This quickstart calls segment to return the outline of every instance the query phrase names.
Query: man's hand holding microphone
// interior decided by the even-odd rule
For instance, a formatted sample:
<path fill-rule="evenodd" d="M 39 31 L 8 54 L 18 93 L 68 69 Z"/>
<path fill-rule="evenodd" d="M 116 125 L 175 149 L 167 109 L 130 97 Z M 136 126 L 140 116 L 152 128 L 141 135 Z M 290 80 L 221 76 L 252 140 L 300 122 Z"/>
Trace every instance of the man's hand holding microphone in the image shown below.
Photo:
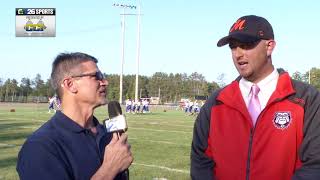
<path fill-rule="evenodd" d="M 116 101 L 112 101 L 108 103 L 108 107 L 109 119 L 105 120 L 104 124 L 108 132 L 113 133 L 110 143 L 106 146 L 104 154 L 104 158 L 103 162 L 101 166 L 97 172 L 91 179 L 96 179 L 113 180 L 111 179 L 128 180 L 129 178 L 129 173 L 128 169 L 133 161 L 133 157 L 130 149 L 131 147 L 127 140 L 128 139 L 128 135 L 124 133 L 127 129 L 127 124 L 125 118 L 122 114 L 121 105 Z"/>

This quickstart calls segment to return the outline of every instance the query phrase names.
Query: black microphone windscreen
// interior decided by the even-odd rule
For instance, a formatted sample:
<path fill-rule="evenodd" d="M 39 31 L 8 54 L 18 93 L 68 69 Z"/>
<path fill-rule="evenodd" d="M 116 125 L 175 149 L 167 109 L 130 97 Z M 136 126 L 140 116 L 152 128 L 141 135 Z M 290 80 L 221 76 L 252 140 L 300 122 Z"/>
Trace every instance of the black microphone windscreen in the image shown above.
<path fill-rule="evenodd" d="M 108 104 L 108 110 L 109 118 L 113 118 L 117 116 L 122 115 L 122 110 L 119 102 L 117 101 L 110 101 Z"/>

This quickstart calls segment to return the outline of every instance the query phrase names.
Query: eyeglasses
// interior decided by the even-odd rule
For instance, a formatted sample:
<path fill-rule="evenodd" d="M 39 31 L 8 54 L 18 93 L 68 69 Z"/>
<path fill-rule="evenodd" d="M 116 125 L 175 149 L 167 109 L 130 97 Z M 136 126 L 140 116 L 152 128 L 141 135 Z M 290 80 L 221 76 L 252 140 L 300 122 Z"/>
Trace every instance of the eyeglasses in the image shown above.
<path fill-rule="evenodd" d="M 98 72 L 90 73 L 83 74 L 71 76 L 72 78 L 83 77 L 87 76 L 94 77 L 95 77 L 95 79 L 100 81 L 105 80 L 105 77 L 101 71 L 96 71 Z"/>

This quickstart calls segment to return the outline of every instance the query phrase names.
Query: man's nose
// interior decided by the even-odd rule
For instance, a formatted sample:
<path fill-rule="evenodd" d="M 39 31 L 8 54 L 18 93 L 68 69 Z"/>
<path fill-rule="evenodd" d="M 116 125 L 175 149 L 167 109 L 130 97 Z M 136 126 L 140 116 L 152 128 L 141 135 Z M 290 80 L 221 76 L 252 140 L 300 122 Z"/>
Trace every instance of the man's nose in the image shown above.
<path fill-rule="evenodd" d="M 243 56 L 244 52 L 244 48 L 243 50 L 242 48 L 238 46 L 239 47 L 235 47 L 232 51 L 233 51 L 233 55 L 237 58 L 235 59 L 238 59 Z"/>
<path fill-rule="evenodd" d="M 104 79 L 100 81 L 100 85 L 108 86 L 107 85 L 109 84 L 107 80 L 105 79 Z"/>

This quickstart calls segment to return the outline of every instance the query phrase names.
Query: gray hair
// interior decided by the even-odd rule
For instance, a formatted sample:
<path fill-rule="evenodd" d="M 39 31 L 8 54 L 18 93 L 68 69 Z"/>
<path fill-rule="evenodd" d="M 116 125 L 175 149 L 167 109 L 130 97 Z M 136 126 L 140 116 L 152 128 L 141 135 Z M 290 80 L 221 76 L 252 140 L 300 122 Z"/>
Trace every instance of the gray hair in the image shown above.
<path fill-rule="evenodd" d="M 66 76 L 71 76 L 74 69 L 78 68 L 81 63 L 89 61 L 92 61 L 96 63 L 99 61 L 94 57 L 84 53 L 78 52 L 74 52 L 76 53 L 60 53 L 55 59 L 52 64 L 51 80 L 51 84 L 59 99 L 61 99 L 62 95 L 61 84 L 63 80 Z"/>

